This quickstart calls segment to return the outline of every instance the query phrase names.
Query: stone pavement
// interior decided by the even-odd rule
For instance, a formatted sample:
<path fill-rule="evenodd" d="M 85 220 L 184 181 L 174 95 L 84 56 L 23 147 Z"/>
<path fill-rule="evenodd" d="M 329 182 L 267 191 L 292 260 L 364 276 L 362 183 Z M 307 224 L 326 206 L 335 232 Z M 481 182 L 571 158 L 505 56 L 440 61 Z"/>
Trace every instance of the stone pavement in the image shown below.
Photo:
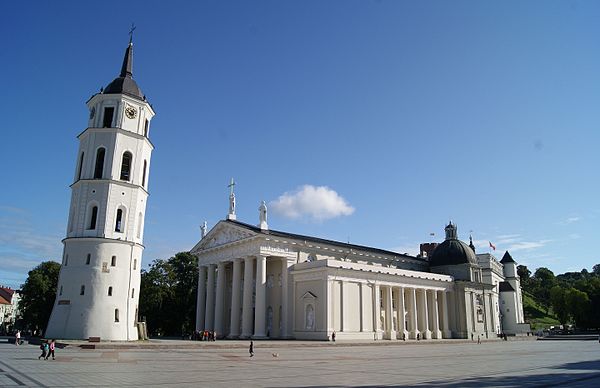
<path fill-rule="evenodd" d="M 73 345 L 57 351 L 57 360 L 43 361 L 36 359 L 40 352 L 37 346 L 0 343 L 0 386 L 63 387 L 228 387 L 236 386 L 253 387 L 324 387 L 429 386 L 462 387 L 499 386 L 506 387 L 560 386 L 579 387 L 600 386 L 600 344 L 595 341 L 493 341 L 477 344 L 463 341 L 439 343 L 422 341 L 383 346 L 372 343 L 304 343 L 269 341 L 255 341 L 255 357 L 250 358 L 247 350 L 248 341 L 223 341 L 212 347 L 206 346 L 178 349 L 173 346 L 129 349 L 82 349 Z"/>

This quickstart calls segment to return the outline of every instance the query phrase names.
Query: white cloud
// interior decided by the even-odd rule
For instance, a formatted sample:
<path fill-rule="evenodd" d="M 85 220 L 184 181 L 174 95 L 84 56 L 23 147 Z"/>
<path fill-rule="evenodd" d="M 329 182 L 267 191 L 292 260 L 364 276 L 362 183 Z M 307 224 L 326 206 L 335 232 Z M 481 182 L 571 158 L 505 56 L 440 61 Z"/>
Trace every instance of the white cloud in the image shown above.
<path fill-rule="evenodd" d="M 505 249 L 509 251 L 512 252 L 523 250 L 530 250 L 543 247 L 549 242 L 552 240 L 541 240 L 539 241 L 532 241 L 530 242 L 526 241 L 516 242 Z"/>
<path fill-rule="evenodd" d="M 319 186 L 305 185 L 292 192 L 286 192 L 277 199 L 269 203 L 270 208 L 277 214 L 281 215 L 287 218 L 295 219 L 307 217 L 313 220 L 321 221 L 341 216 L 351 215 L 355 210 L 348 202 L 335 191 L 325 186 Z"/>

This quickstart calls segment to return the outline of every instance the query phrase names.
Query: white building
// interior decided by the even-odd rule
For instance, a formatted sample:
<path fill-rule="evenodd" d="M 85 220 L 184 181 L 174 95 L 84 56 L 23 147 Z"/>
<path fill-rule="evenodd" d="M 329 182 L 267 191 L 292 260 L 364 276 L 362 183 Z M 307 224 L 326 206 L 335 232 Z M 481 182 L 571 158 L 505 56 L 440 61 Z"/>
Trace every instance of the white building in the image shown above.
<path fill-rule="evenodd" d="M 380 249 L 272 230 L 268 228 L 265 204 L 261 204 L 259 225 L 255 226 L 236 221 L 234 196 L 232 192 L 228 218 L 217 223 L 207 234 L 203 227 L 203 238 L 190 252 L 199 258 L 199 279 L 196 330 L 215 330 L 219 337 L 238 338 L 285 338 L 327 340 L 334 331 L 338 339 L 425 339 L 494 337 L 499 333 L 518 334 L 529 331 L 528 325 L 523 324 L 522 304 L 515 263 L 507 252 L 503 261 L 499 263 L 491 254 L 475 255 L 474 248 L 458 240 L 456 226 L 451 223 L 446 227 L 446 240 L 435 247 L 430 257 L 416 257 Z"/>
<path fill-rule="evenodd" d="M 79 150 L 77 155 L 67 232 L 55 304 L 45 333 L 46 337 L 77 339 L 96 337 L 108 340 L 138 340 L 137 319 L 143 240 L 144 218 L 147 200 L 150 159 L 153 146 L 149 139 L 149 124 L 155 112 L 132 77 L 133 45 L 130 41 L 126 50 L 120 75 L 106 87 L 87 101 L 90 114 L 86 129 L 79 136 Z"/>
<path fill-rule="evenodd" d="M 18 306 L 20 299 L 20 290 L 15 290 L 9 287 L 0 286 L 0 317 L 1 319 L 0 332 L 4 335 L 12 332 L 16 321 L 19 319 L 20 313 Z"/>

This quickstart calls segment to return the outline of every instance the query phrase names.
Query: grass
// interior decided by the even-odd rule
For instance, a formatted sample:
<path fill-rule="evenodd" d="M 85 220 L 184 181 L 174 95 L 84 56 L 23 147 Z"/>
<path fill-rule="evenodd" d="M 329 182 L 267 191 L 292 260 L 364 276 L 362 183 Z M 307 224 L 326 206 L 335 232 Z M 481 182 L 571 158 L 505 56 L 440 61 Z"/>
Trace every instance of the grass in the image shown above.
<path fill-rule="evenodd" d="M 552 313 L 547 313 L 545 308 L 536 302 L 532 295 L 526 292 L 523 292 L 523 306 L 526 322 L 530 323 L 532 331 L 535 331 L 547 328 L 556 325 L 560 325 L 560 323 Z"/>

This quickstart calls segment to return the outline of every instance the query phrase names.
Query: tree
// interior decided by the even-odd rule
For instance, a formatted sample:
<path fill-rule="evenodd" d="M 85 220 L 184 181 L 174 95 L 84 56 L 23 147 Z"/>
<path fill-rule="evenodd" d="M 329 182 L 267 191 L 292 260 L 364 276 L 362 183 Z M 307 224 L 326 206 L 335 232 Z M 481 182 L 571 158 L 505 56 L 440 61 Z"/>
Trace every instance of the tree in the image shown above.
<path fill-rule="evenodd" d="M 41 331 L 45 329 L 50 317 L 55 300 L 60 269 L 60 264 L 53 261 L 47 261 L 40 264 L 28 273 L 28 277 L 25 282 L 21 287 L 21 298 L 19 304 L 23 321 L 23 328 Z"/>
<path fill-rule="evenodd" d="M 556 278 L 553 272 L 547 268 L 543 267 L 539 267 L 535 272 L 533 277 L 536 285 L 533 291 L 533 293 L 538 301 L 545 307 L 548 313 L 550 306 L 550 290 L 556 283 Z"/>
<path fill-rule="evenodd" d="M 197 258 L 188 252 L 181 252 L 167 260 L 156 260 L 151 263 L 148 270 L 142 270 L 141 277 L 140 304 L 140 315 L 146 317 L 149 332 L 154 335 L 178 335 L 191 333 L 195 327 L 195 321 L 198 275 L 198 266 Z"/>
<path fill-rule="evenodd" d="M 551 305 L 559 321 L 563 326 L 567 324 L 570 315 L 569 312 L 569 308 L 567 305 L 566 294 L 565 289 L 559 286 L 554 286 L 550 291 L 550 299 Z"/>
<path fill-rule="evenodd" d="M 594 275 L 596 275 L 600 276 L 600 264 L 597 264 L 593 266 L 593 270 L 592 271 Z"/>
<path fill-rule="evenodd" d="M 525 285 L 530 280 L 531 272 L 525 265 L 518 265 L 517 268 L 517 273 L 520 279 L 521 284 Z"/>
<path fill-rule="evenodd" d="M 571 315 L 574 319 L 575 323 L 578 327 L 586 327 L 586 321 L 587 315 L 589 308 L 589 299 L 586 293 L 581 291 L 574 288 L 570 288 L 565 294 L 565 298 L 566 302 L 569 307 Z"/>

